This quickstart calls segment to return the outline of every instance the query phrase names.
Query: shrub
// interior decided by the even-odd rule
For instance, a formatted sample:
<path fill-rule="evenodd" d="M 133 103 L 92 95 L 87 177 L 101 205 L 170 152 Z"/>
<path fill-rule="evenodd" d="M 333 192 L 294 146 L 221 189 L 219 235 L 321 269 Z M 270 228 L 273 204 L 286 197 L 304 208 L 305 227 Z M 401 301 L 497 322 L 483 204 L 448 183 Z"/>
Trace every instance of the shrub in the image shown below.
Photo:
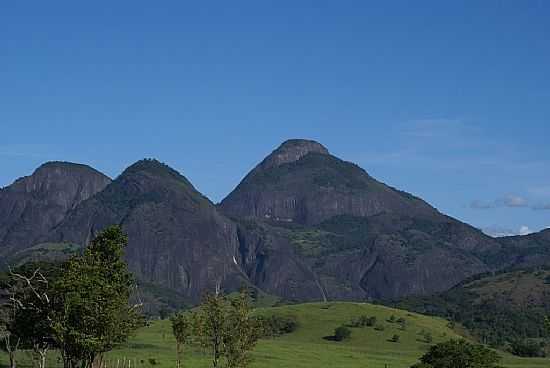
<path fill-rule="evenodd" d="M 391 315 L 389 319 L 388 318 L 388 322 L 393 323 L 397 322 L 396 321 L 396 319 L 395 315 Z"/>
<path fill-rule="evenodd" d="M 378 324 L 373 328 L 377 331 L 384 331 L 385 329 L 385 328 L 382 324 Z"/>
<path fill-rule="evenodd" d="M 299 324 L 295 315 L 272 315 L 264 318 L 263 316 L 257 318 L 262 327 L 263 333 L 261 334 L 265 337 L 276 336 L 292 333 L 298 328 Z"/>
<path fill-rule="evenodd" d="M 354 327 L 357 328 L 369 326 L 370 319 L 368 316 L 364 315 L 352 320 L 349 324 L 350 327 Z"/>
<path fill-rule="evenodd" d="M 545 353 L 540 345 L 533 341 L 525 340 L 518 340 L 513 342 L 510 346 L 509 351 L 513 354 L 520 357 L 544 357 Z"/>
<path fill-rule="evenodd" d="M 394 334 L 391 339 L 390 341 L 394 343 L 395 343 L 399 342 L 400 338 L 400 336 L 396 334 Z"/>
<path fill-rule="evenodd" d="M 334 332 L 334 339 L 337 341 L 342 341 L 347 339 L 350 338 L 351 334 L 351 330 L 348 328 L 344 326 L 339 326 L 341 327 L 336 328 Z"/>
<path fill-rule="evenodd" d="M 374 317 L 370 317 L 367 322 L 367 326 L 370 327 L 371 327 L 375 326 L 377 321 L 376 317 L 372 316 Z"/>
<path fill-rule="evenodd" d="M 479 368 L 498 368 L 497 364 L 500 360 L 499 355 L 493 351 L 481 345 L 472 344 L 464 340 L 449 340 L 449 341 L 432 346 L 427 353 L 420 358 L 420 363 L 413 365 L 412 368 L 427 368 L 431 367 L 444 368 L 464 367 Z"/>

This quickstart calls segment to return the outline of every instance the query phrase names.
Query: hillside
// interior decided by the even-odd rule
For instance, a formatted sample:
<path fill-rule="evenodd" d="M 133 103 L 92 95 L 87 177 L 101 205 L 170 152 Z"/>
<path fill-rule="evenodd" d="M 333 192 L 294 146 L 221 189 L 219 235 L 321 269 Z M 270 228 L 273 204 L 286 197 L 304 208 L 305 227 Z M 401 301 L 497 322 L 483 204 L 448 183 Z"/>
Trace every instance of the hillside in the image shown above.
<path fill-rule="evenodd" d="M 349 303 L 314 303 L 271 308 L 258 309 L 257 313 L 267 315 L 274 314 L 295 315 L 299 322 L 299 327 L 295 332 L 275 338 L 261 340 L 253 352 L 252 368 L 284 368 L 288 367 L 307 368 L 361 367 L 382 368 L 387 366 L 393 368 L 408 368 L 425 352 L 429 345 L 424 340 L 425 333 L 429 333 L 433 338 L 433 343 L 441 342 L 458 336 L 455 332 L 447 327 L 447 321 L 376 305 Z M 117 359 L 131 358 L 133 366 L 143 368 L 147 367 L 168 368 L 175 366 L 175 342 L 172 335 L 169 321 L 155 321 L 151 326 L 143 328 L 124 346 L 108 354 L 107 361 L 109 366 L 115 366 Z M 332 335 L 335 328 L 362 315 L 375 316 L 380 324 L 384 326 L 384 331 L 378 331 L 371 327 L 354 328 L 350 339 L 342 342 L 331 341 L 325 337 Z M 500 353 L 503 357 L 503 366 L 509 368 L 537 368 L 547 367 L 550 361 L 546 359 L 523 359 L 512 357 L 504 353 Z M 206 368 L 210 366 L 209 356 L 197 349 L 185 348 L 184 367 L 195 368 Z M 392 316 L 406 319 L 405 331 L 396 323 L 386 321 Z M 395 334 L 400 334 L 400 341 L 396 343 L 388 341 Z M 5 355 L 0 355 L 0 363 L 5 363 Z M 56 366 L 53 357 L 50 366 Z M 19 365 L 27 368 L 28 363 Z"/>
<path fill-rule="evenodd" d="M 142 160 L 129 167 L 100 193 L 77 206 L 48 237 L 49 242 L 58 243 L 65 242 L 86 245 L 98 231 L 112 224 L 119 224 L 128 235 L 130 244 L 126 250 L 126 258 L 131 270 L 141 282 L 157 285 L 177 292 L 192 302 L 197 302 L 205 290 L 212 290 L 218 282 L 228 289 L 238 288 L 245 280 L 233 258 L 238 245 L 236 225 L 220 214 L 209 200 L 197 191 L 187 179 L 174 170 L 155 160 Z"/>
<path fill-rule="evenodd" d="M 427 294 L 448 289 L 466 278 L 499 267 L 485 262 L 488 254 L 499 253 L 501 244 L 470 226 L 440 213 L 424 201 L 408 193 L 397 190 L 374 179 L 362 168 L 331 155 L 325 147 L 316 142 L 304 140 L 291 140 L 284 143 L 259 163 L 219 205 L 222 212 L 239 223 L 239 231 L 241 264 L 252 282 L 267 292 L 292 300 L 354 300 L 387 299 L 416 294 Z"/>
<path fill-rule="evenodd" d="M 445 292 L 431 296 L 406 298 L 392 305 L 418 312 L 452 319 L 468 328 L 479 340 L 497 346 L 501 346 L 519 339 L 548 337 L 548 333 L 544 328 L 544 317 L 550 314 L 550 269 L 519 270 L 485 275 L 480 275 L 468 280 Z"/>

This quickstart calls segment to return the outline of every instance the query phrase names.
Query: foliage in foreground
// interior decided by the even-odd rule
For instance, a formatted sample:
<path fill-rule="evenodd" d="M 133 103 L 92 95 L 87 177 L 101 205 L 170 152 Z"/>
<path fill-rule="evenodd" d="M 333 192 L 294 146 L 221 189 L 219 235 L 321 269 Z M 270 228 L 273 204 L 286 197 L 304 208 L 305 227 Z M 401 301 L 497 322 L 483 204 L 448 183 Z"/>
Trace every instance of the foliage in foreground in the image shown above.
<path fill-rule="evenodd" d="M 449 340 L 449 341 L 432 346 L 428 352 L 420 358 L 420 363 L 413 365 L 412 368 L 497 368 L 501 357 L 495 352 L 481 345 L 472 344 L 464 340 Z"/>
<path fill-rule="evenodd" d="M 39 367 L 44 368 L 46 363 L 46 355 L 50 349 L 58 349 L 62 357 L 64 367 L 69 368 L 81 367 L 88 368 L 95 364 L 101 366 L 103 354 L 113 349 L 117 345 L 125 342 L 130 333 L 143 324 L 136 306 L 129 306 L 130 294 L 134 286 L 134 281 L 123 258 L 124 248 L 127 244 L 127 237 L 117 225 L 106 229 L 93 240 L 82 256 L 75 256 L 66 263 L 50 272 L 42 272 L 39 268 L 10 272 L 8 286 L 10 303 L 5 304 L 2 323 L 2 337 L 5 341 L 17 341 L 17 346 L 26 349 L 32 349 L 37 357 Z M 10 352 L 10 367 L 16 368 L 15 351 Z"/>
<path fill-rule="evenodd" d="M 248 366 L 251 360 L 250 353 L 258 340 L 264 333 L 264 328 L 261 319 L 253 318 L 251 301 L 247 292 L 243 289 L 237 297 L 230 298 L 219 293 L 206 295 L 203 302 L 196 312 L 188 313 L 179 313 L 171 319 L 173 332 L 176 339 L 177 349 L 177 367 L 181 366 L 182 357 L 181 350 L 183 344 L 190 344 L 197 343 L 210 352 L 212 367 L 243 368 Z"/>

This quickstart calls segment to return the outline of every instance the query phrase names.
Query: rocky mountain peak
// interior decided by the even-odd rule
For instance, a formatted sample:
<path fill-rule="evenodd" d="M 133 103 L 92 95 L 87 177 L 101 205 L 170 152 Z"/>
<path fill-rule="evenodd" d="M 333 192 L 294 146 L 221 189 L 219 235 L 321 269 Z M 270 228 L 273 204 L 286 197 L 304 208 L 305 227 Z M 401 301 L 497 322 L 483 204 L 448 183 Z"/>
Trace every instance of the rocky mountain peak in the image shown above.
<path fill-rule="evenodd" d="M 310 153 L 315 153 L 329 155 L 328 149 L 321 144 L 315 141 L 302 139 L 292 139 L 284 142 L 275 150 L 258 166 L 261 170 L 265 170 L 285 164 L 294 162 L 299 160 L 303 157 Z"/>
<path fill-rule="evenodd" d="M 0 190 L 0 254 L 11 251 L 10 249 L 20 249 L 31 245 L 38 239 L 62 221 L 66 214 L 82 202 L 103 190 L 112 181 L 106 176 L 89 166 L 65 162 L 48 162 L 35 170 L 33 174 L 19 179 L 9 186 Z"/>

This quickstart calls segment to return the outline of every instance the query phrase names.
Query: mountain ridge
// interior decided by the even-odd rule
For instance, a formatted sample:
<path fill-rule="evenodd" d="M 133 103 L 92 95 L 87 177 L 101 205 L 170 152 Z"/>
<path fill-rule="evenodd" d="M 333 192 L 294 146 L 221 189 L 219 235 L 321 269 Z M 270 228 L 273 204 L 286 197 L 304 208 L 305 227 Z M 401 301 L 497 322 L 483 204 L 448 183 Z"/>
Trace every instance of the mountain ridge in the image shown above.
<path fill-rule="evenodd" d="M 37 235 L 24 240 L 31 247 L 37 245 L 36 249 L 64 249 L 75 245 L 86 246 L 96 233 L 106 226 L 119 223 L 128 234 L 130 241 L 126 257 L 130 267 L 141 282 L 173 290 L 194 304 L 202 293 L 220 284 L 228 290 L 234 290 L 243 284 L 253 286 L 269 294 L 296 301 L 392 299 L 415 294 L 425 295 L 446 290 L 471 276 L 516 264 L 529 267 L 541 259 L 550 263 L 549 231 L 536 236 L 500 240 L 489 237 L 471 226 L 443 214 L 420 198 L 377 181 L 359 166 L 331 155 L 327 148 L 317 142 L 308 140 L 290 140 L 284 142 L 260 162 L 220 204 L 215 205 L 195 187 L 184 175 L 155 159 L 140 160 L 129 166 L 112 182 L 109 178 L 102 189 L 74 203 L 53 223 L 40 229 Z M 47 162 L 44 169 L 58 171 L 68 167 L 80 173 L 85 167 Z M 0 240 L 0 259 L 10 249 Z M 0 200 L 0 214 L 4 205 Z"/>

